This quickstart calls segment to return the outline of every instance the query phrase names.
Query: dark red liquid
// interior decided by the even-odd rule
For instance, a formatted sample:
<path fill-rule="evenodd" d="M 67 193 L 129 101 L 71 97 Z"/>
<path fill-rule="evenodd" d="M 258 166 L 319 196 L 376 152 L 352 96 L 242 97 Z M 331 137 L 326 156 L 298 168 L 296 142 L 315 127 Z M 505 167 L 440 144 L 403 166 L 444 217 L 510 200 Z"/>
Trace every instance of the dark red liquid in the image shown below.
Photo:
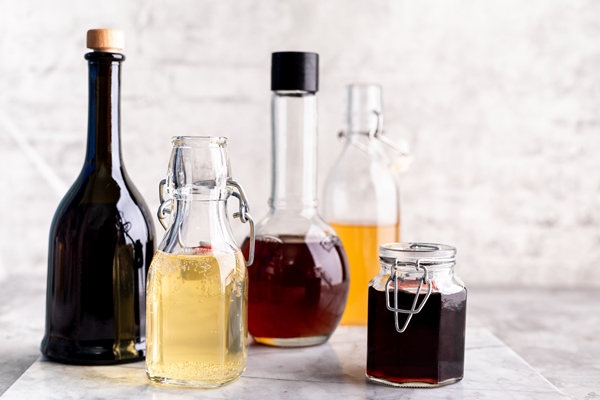
<path fill-rule="evenodd" d="M 249 275 L 249 294 L 248 321 L 250 334 L 256 338 L 300 338 L 332 334 L 340 320 L 344 310 L 349 286 L 349 276 L 345 252 L 338 239 L 330 236 L 325 240 L 312 240 L 297 236 L 282 236 L 277 237 L 257 237 L 254 262 L 248 269 Z M 245 239 L 242 248 L 244 255 L 248 255 L 249 240 Z"/>
<path fill-rule="evenodd" d="M 386 308 L 386 292 L 369 287 L 367 376 L 398 383 L 411 383 L 415 382 L 435 384 L 454 379 L 462 379 L 464 371 L 465 334 L 466 314 L 466 290 L 453 294 L 432 293 L 420 313 L 414 314 L 405 332 L 401 333 L 396 332 L 394 313 Z M 399 292 L 399 308 L 410 309 L 414 299 L 415 293 Z M 400 314 L 398 324 L 402 327 L 407 315 Z M 418 305 L 423 300 L 424 294 L 419 295 Z M 390 291 L 391 304 L 393 304 L 393 295 Z"/>

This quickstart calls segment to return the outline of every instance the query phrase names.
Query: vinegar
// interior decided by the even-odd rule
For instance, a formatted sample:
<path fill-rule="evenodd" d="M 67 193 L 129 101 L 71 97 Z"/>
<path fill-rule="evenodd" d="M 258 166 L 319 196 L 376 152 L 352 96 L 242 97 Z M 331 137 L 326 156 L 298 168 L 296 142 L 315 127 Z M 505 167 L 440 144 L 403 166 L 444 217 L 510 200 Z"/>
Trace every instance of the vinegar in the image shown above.
<path fill-rule="evenodd" d="M 247 284 L 246 269 L 241 251 L 234 254 L 214 253 L 204 248 L 197 254 L 169 254 L 159 251 L 155 254 L 150 267 L 147 292 L 147 345 L 146 368 L 148 377 L 155 382 L 177 385 L 208 387 L 220 386 L 240 376 L 245 368 L 247 353 L 247 299 L 244 295 Z"/>
<path fill-rule="evenodd" d="M 439 386 L 462 380 L 464 373 L 465 337 L 467 289 L 452 294 L 432 293 L 421 311 L 413 315 L 404 333 L 398 333 L 395 328 L 395 314 L 386 308 L 386 294 L 393 303 L 393 292 L 378 291 L 371 286 L 368 290 L 369 296 L 369 306 L 368 345 L 366 374 L 371 380 L 394 386 L 423 387 Z M 398 291 L 398 306 L 402 309 L 410 309 L 415 297 L 415 293 Z M 419 294 L 417 304 L 421 304 L 426 294 Z M 406 314 L 401 314 L 399 320 L 401 326 L 406 318 Z"/>
<path fill-rule="evenodd" d="M 348 225 L 332 223 L 330 224 L 338 235 L 346 251 L 350 268 L 350 286 L 348 298 L 345 310 L 340 323 L 344 325 L 367 325 L 368 303 L 368 282 L 379 273 L 380 266 L 379 261 L 379 245 L 399 241 L 399 224 L 378 226 L 374 225 Z"/>
<path fill-rule="evenodd" d="M 290 235 L 257 236 L 254 263 L 248 267 L 249 281 L 249 308 L 248 313 L 249 331 L 256 341 L 263 344 L 284 347 L 311 346 L 325 342 L 337 327 L 343 312 L 348 292 L 348 269 L 345 253 L 338 240 L 326 241 L 321 239 Z M 249 242 L 247 238 L 242 246 L 242 250 L 246 255 L 249 250 Z"/>

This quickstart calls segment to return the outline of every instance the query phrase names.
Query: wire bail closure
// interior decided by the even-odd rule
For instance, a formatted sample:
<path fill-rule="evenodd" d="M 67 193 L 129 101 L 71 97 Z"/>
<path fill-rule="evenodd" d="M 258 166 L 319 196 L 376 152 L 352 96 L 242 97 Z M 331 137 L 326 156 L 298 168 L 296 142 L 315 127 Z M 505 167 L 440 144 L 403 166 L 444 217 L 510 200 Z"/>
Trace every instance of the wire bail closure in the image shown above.
<path fill-rule="evenodd" d="M 413 315 L 419 313 L 423 308 L 432 292 L 432 286 L 427 267 L 420 263 L 430 261 L 421 259 L 416 262 L 402 262 L 396 261 L 391 274 L 387 281 L 385 286 L 386 296 L 386 308 L 395 313 L 395 326 L 398 333 L 403 333 L 406 329 Z M 398 270 L 399 267 L 407 267 L 409 266 L 414 266 L 417 271 L 422 270 L 423 274 L 421 278 L 418 278 L 419 282 L 412 305 L 410 310 L 402 309 L 398 307 L 398 281 L 404 279 L 399 277 Z M 425 296 L 418 307 L 417 306 L 418 298 L 424 283 L 427 287 L 427 291 Z M 393 280 L 394 286 L 393 290 L 394 296 L 394 306 L 390 306 L 389 285 Z M 402 327 L 400 329 L 399 320 L 399 314 L 409 314 Z"/>
<path fill-rule="evenodd" d="M 386 299 L 386 306 L 388 310 L 394 312 L 395 316 L 395 326 L 398 333 L 403 333 L 407 328 L 412 316 L 421 312 L 432 292 L 432 283 L 429 275 L 430 273 L 426 265 L 432 266 L 447 263 L 454 262 L 454 258 L 442 259 L 438 258 L 432 259 L 419 259 L 415 262 L 403 262 L 396 260 L 395 264 L 392 268 L 390 276 L 387 280 L 385 285 Z M 419 283 L 410 309 L 403 309 L 399 308 L 398 303 L 399 281 L 405 281 L 398 272 L 398 268 L 404 268 L 412 266 L 418 271 L 423 271 L 423 275 L 417 279 Z M 427 291 L 421 303 L 417 306 L 419 296 L 424 285 L 427 287 Z M 400 327 L 399 320 L 399 314 L 408 314 L 408 315 L 402 327 Z M 390 284 L 393 283 L 393 296 L 394 302 L 393 307 L 390 303 Z M 420 247 L 428 247 L 426 246 L 420 245 Z"/>
<path fill-rule="evenodd" d="M 157 216 L 162 227 L 166 230 L 168 229 L 168 225 L 165 221 L 168 215 L 172 214 L 171 213 L 172 200 L 167 196 L 166 191 L 166 179 L 162 179 L 159 184 L 159 197 L 160 205 L 157 212 Z"/>
<path fill-rule="evenodd" d="M 242 223 L 249 223 L 250 235 L 250 242 L 248 259 L 245 264 L 248 266 L 252 265 L 254 260 L 255 244 L 255 226 L 253 218 L 249 212 L 250 210 L 246 195 L 241 185 L 235 181 L 228 179 L 227 184 L 228 187 L 232 188 L 231 194 L 239 200 L 239 211 L 233 214 L 233 218 L 239 218 Z M 157 212 L 157 216 L 161 224 L 166 231 L 168 229 L 168 225 L 166 221 L 168 215 L 171 216 L 173 201 L 166 192 L 167 181 L 164 179 L 159 182 L 159 195 L 160 205 Z"/>
<path fill-rule="evenodd" d="M 401 333 L 405 332 L 413 316 L 422 311 L 433 290 L 433 283 L 435 279 L 435 274 L 438 268 L 452 267 L 455 263 L 456 248 L 441 244 L 417 242 L 419 243 L 390 243 L 381 245 L 379 249 L 380 261 L 385 268 L 390 270 L 388 278 L 385 283 L 384 288 L 386 299 L 386 309 L 394 313 L 396 332 Z M 412 294 L 412 290 L 408 288 L 405 282 L 408 278 L 412 281 L 419 281 L 414 294 L 414 298 L 409 309 L 400 308 L 398 298 L 400 292 Z M 408 315 L 401 327 L 399 319 L 400 314 Z M 419 296 L 424 293 L 424 296 L 419 305 Z"/>
<path fill-rule="evenodd" d="M 233 218 L 239 218 L 243 224 L 249 222 L 250 235 L 250 239 L 248 259 L 246 262 L 246 267 L 251 266 L 254 260 L 255 246 L 255 224 L 253 219 L 249 212 L 250 208 L 244 191 L 241 185 L 235 181 L 229 179 L 227 182 L 227 186 L 230 186 L 238 190 L 232 192 L 232 195 L 238 199 L 239 203 L 239 211 L 233 214 Z"/>
<path fill-rule="evenodd" d="M 373 140 L 377 139 L 391 148 L 402 156 L 410 160 L 412 159 L 412 155 L 403 150 L 398 144 L 386 137 L 383 133 L 383 116 L 380 112 L 375 110 L 370 111 L 375 115 L 376 119 L 376 124 L 375 128 L 370 129 L 368 133 L 369 139 Z M 361 150 L 369 153 L 369 148 L 363 144 L 352 140 L 352 144 Z M 349 135 L 343 130 L 338 133 L 338 137 L 340 140 L 345 138 Z"/>

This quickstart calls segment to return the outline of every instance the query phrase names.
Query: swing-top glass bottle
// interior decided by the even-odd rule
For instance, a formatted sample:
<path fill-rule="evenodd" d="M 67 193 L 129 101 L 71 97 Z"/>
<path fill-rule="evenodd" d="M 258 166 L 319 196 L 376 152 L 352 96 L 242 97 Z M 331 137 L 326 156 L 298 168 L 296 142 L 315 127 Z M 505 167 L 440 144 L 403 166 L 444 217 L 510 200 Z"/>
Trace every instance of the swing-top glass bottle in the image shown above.
<path fill-rule="evenodd" d="M 167 179 L 160 184 L 161 204 L 158 214 L 159 219 L 167 231 L 152 261 L 148 277 L 147 304 L 148 349 L 146 360 L 146 372 L 151 381 L 163 384 L 211 388 L 223 385 L 239 377 L 245 369 L 247 353 L 247 274 L 243 256 L 235 241 L 227 215 L 227 201 L 232 195 L 240 200 L 240 210 L 234 216 L 251 225 L 250 241 L 253 246 L 253 224 L 243 190 L 232 178 L 226 146 L 228 140 L 223 137 L 187 137 L 174 137 Z M 171 217 L 168 226 L 165 222 L 168 213 Z M 249 264 L 253 253 L 251 248 Z"/>
<path fill-rule="evenodd" d="M 383 107 L 381 86 L 374 84 L 352 84 L 347 87 L 347 98 L 346 129 L 338 135 L 344 140 L 343 150 L 327 178 L 324 188 L 323 215 L 338 234 L 347 252 L 350 270 L 350 287 L 347 305 L 341 321 L 341 325 L 367 325 L 367 287 L 371 278 L 379 270 L 378 259 L 378 250 L 381 243 L 397 242 L 400 238 L 400 210 L 399 173 L 403 171 L 411 161 L 411 157 L 404 148 L 387 138 L 383 133 Z"/>

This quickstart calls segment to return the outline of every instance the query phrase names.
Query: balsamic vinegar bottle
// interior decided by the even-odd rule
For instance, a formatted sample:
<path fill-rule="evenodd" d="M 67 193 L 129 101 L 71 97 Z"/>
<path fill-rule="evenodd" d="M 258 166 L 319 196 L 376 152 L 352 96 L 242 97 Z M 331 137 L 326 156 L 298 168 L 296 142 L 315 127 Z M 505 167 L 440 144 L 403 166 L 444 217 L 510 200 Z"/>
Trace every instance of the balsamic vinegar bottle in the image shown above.
<path fill-rule="evenodd" d="M 87 47 L 94 51 L 84 55 L 89 65 L 89 114 L 87 152 L 82 171 L 59 205 L 50 228 L 45 335 L 40 350 L 50 360 L 73 364 L 98 365 L 142 360 L 145 355 L 145 289 L 147 272 L 154 252 L 154 229 L 148 208 L 125 171 L 120 147 L 120 69 L 125 57 L 122 53 L 124 39 L 122 31 L 100 29 L 87 32 Z"/>

